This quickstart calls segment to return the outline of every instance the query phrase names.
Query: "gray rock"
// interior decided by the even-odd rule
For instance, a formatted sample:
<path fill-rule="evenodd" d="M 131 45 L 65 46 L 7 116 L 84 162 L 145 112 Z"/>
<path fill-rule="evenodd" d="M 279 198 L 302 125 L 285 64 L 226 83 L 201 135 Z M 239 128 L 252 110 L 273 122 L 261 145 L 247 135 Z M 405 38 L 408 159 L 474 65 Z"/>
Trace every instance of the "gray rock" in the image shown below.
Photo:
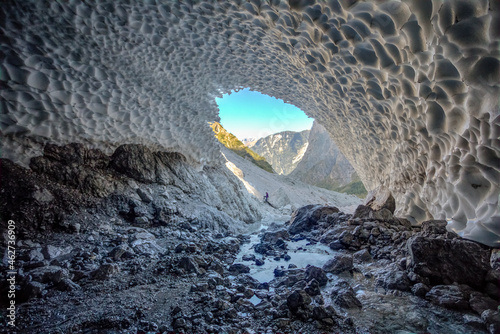
<path fill-rule="evenodd" d="M 50 202 L 54 199 L 54 196 L 46 189 L 41 189 L 34 191 L 32 195 L 33 199 L 35 199 L 38 203 L 42 204 L 46 204 Z"/>
<path fill-rule="evenodd" d="M 335 285 L 332 291 L 332 298 L 335 304 L 343 308 L 348 308 L 346 309 L 355 308 L 362 308 L 362 303 L 356 297 L 355 293 L 351 286 L 345 281 L 341 281 Z"/>
<path fill-rule="evenodd" d="M 237 264 L 233 264 L 229 267 L 229 271 L 234 274 L 250 273 L 250 268 L 247 266 L 241 263 L 235 263 Z"/>
<path fill-rule="evenodd" d="M 496 334 L 500 333 L 500 313 L 497 311 L 490 310 L 486 310 L 481 314 L 481 318 L 485 323 L 490 334 Z"/>
<path fill-rule="evenodd" d="M 156 239 L 154 235 L 144 230 L 135 234 L 131 239 L 132 240 L 130 244 L 131 248 L 137 253 L 146 255 L 154 257 L 165 252 L 165 250 L 156 243 Z"/>
<path fill-rule="evenodd" d="M 489 270 L 490 252 L 488 248 L 472 241 L 461 239 L 447 239 L 428 237 L 424 237 L 418 235 L 409 239 L 407 243 L 408 256 L 409 262 L 407 267 L 411 271 L 429 280 L 432 285 L 457 283 L 462 284 L 466 284 L 477 289 L 484 288 L 486 276 Z"/>
<path fill-rule="evenodd" d="M 310 304 L 312 301 L 311 297 L 303 290 L 296 290 L 287 297 L 287 305 L 290 310 L 294 313 L 296 313 L 297 312 L 299 308 L 303 308 Z"/>
<path fill-rule="evenodd" d="M 447 224 L 447 220 L 428 220 L 430 221 L 426 221 L 422 222 L 421 227 L 422 234 L 426 236 L 430 236 L 440 234 L 444 234 L 447 232 L 446 228 Z"/>
<path fill-rule="evenodd" d="M 185 270 L 188 273 L 193 273 L 200 274 L 203 272 L 199 269 L 201 269 L 198 265 L 198 263 L 191 257 L 187 257 L 187 256 L 181 258 L 178 263 L 178 267 Z"/>
<path fill-rule="evenodd" d="M 81 287 L 68 278 L 63 278 L 59 283 L 57 286 L 57 289 L 61 291 L 65 291 L 69 292 L 72 291 L 81 290 Z"/>
<path fill-rule="evenodd" d="M 42 254 L 44 255 L 45 259 L 50 260 L 54 259 L 60 256 L 65 255 L 70 253 L 72 249 L 72 247 L 70 246 L 63 248 L 50 245 L 46 245 L 42 250 Z"/>
<path fill-rule="evenodd" d="M 122 259 L 123 258 L 128 258 L 133 257 L 134 253 L 134 252 L 128 245 L 124 244 L 117 246 L 111 250 L 108 254 L 108 256 L 112 258 L 116 261 L 118 261 Z"/>
<path fill-rule="evenodd" d="M 383 283 L 384 288 L 392 290 L 409 291 L 410 289 L 410 281 L 407 275 L 404 271 L 394 270 L 396 271 L 392 271 L 384 278 Z"/>
<path fill-rule="evenodd" d="M 44 256 L 39 250 L 35 249 L 33 249 L 29 251 L 27 255 L 28 261 L 34 261 L 32 262 L 42 261 L 46 258 Z"/>
<path fill-rule="evenodd" d="M 91 277 L 95 279 L 101 280 L 105 280 L 108 279 L 120 271 L 119 266 L 116 264 L 103 264 L 97 269 L 92 272 L 91 273 Z"/>
<path fill-rule="evenodd" d="M 320 286 L 324 286 L 328 283 L 328 278 L 325 273 L 324 270 L 318 267 L 308 265 L 306 268 L 305 276 L 305 280 L 308 282 L 314 279 L 318 282 Z"/>
<path fill-rule="evenodd" d="M 486 329 L 486 325 L 484 321 L 480 317 L 468 314 L 465 314 L 463 317 L 464 324 L 471 327 L 484 331 Z"/>
<path fill-rule="evenodd" d="M 500 249 L 492 249 L 490 259 L 490 265 L 493 270 L 500 270 Z"/>
<path fill-rule="evenodd" d="M 320 288 L 320 284 L 319 283 L 316 279 L 311 279 L 307 284 L 304 289 L 310 296 L 316 296 L 321 294 Z"/>
<path fill-rule="evenodd" d="M 268 232 L 264 232 L 261 238 L 261 241 L 267 243 L 275 244 L 279 239 L 288 240 L 290 239 L 288 231 L 283 229 L 283 230 L 274 231 Z"/>
<path fill-rule="evenodd" d="M 258 257 L 255 261 L 255 263 L 257 266 L 261 266 L 265 264 L 265 261 L 259 258 Z"/>
<path fill-rule="evenodd" d="M 358 251 L 353 254 L 353 259 L 355 263 L 361 263 L 372 262 L 373 260 L 373 258 L 370 253 L 367 249 L 363 249 L 359 251 Z"/>
<path fill-rule="evenodd" d="M 383 209 L 387 209 L 392 215 L 397 207 L 396 206 L 395 200 L 391 193 L 389 189 L 384 187 L 379 187 L 371 192 L 366 196 L 365 200 L 364 205 L 370 207 L 372 210 L 377 211 Z"/>
<path fill-rule="evenodd" d="M 326 272 L 337 274 L 341 273 L 345 271 L 348 271 L 353 269 L 353 259 L 352 255 L 348 255 L 339 253 L 340 254 L 334 254 L 334 256 L 329 260 L 325 263 L 322 269 Z"/>
<path fill-rule="evenodd" d="M 433 287 L 426 295 L 426 299 L 437 305 L 447 308 L 451 309 L 460 310 L 465 310 L 469 309 L 469 304 L 467 296 L 461 288 L 455 285 L 439 285 Z"/>
<path fill-rule="evenodd" d="M 32 277 L 33 281 L 36 281 L 42 283 L 47 283 L 56 284 L 60 282 L 64 278 L 68 276 L 68 272 L 64 269 L 58 266 L 46 266 L 44 267 L 39 267 L 32 270 L 27 274 Z"/>
<path fill-rule="evenodd" d="M 426 285 L 422 283 L 418 283 L 414 285 L 411 290 L 414 295 L 419 297 L 424 298 L 426 294 L 430 291 L 430 288 Z"/>
<path fill-rule="evenodd" d="M 255 261 L 256 259 L 255 255 L 253 254 L 246 254 L 242 256 L 242 260 L 245 261 Z"/>
<path fill-rule="evenodd" d="M 477 292 L 472 292 L 470 296 L 469 303 L 472 310 L 473 310 L 480 315 L 486 310 L 497 310 L 498 306 L 499 306 L 499 302 L 481 293 Z"/>
<path fill-rule="evenodd" d="M 47 287 L 43 284 L 39 282 L 35 281 L 30 281 L 28 282 L 22 286 L 21 292 L 24 298 L 22 298 L 28 300 L 33 298 L 37 298 L 41 296 L 45 293 L 45 288 Z"/>
<path fill-rule="evenodd" d="M 292 215 L 288 229 L 289 233 L 293 235 L 303 232 L 308 232 L 312 230 L 317 225 L 319 220 L 331 214 L 339 212 L 338 208 L 334 207 L 318 205 L 307 205 L 296 210 Z"/>
<path fill-rule="evenodd" d="M 151 203 L 153 200 L 150 194 L 147 193 L 147 192 L 140 188 L 139 187 L 136 191 L 139 196 L 143 202 L 147 203 Z"/>

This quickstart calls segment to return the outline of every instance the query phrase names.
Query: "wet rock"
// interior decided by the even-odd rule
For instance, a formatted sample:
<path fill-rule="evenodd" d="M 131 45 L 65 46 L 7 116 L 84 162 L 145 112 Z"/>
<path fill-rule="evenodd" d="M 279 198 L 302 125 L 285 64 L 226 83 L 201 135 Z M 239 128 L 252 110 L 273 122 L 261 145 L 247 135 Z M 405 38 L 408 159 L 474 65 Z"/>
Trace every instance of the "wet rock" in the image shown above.
<path fill-rule="evenodd" d="M 472 327 L 478 330 L 484 331 L 486 329 L 486 325 L 485 323 L 480 317 L 468 314 L 465 314 L 463 317 L 464 324 L 468 326 Z"/>
<path fill-rule="evenodd" d="M 118 261 L 122 259 L 123 258 L 130 258 L 134 256 L 134 252 L 127 244 L 124 244 L 117 246 L 111 250 L 108 254 L 108 257 L 112 258 L 113 260 Z"/>
<path fill-rule="evenodd" d="M 329 248 L 333 250 L 338 250 L 345 249 L 346 247 L 345 243 L 344 245 L 340 240 L 335 240 L 329 244 Z"/>
<path fill-rule="evenodd" d="M 132 238 L 132 242 L 130 244 L 131 248 L 136 252 L 140 254 L 151 256 L 156 256 L 165 252 L 165 250 L 156 243 L 155 236 L 149 232 L 143 231 L 144 232 L 139 232 L 135 234 Z"/>
<path fill-rule="evenodd" d="M 290 326 L 291 320 L 292 319 L 286 318 L 279 318 L 275 320 L 276 325 L 280 328 L 288 328 Z"/>
<path fill-rule="evenodd" d="M 489 263 L 490 253 L 488 248 L 477 243 L 462 239 L 447 239 L 416 236 L 409 239 L 407 243 L 408 257 L 408 266 L 409 270 L 429 280 L 432 285 L 457 283 L 466 284 L 477 289 L 483 289 L 485 284 L 485 279 L 489 269 Z"/>
<path fill-rule="evenodd" d="M 233 264 L 229 267 L 229 271 L 234 274 L 239 275 L 237 274 L 248 273 L 250 272 L 250 268 L 249 267 L 245 265 L 240 263 L 235 263 L 237 264 Z"/>
<path fill-rule="evenodd" d="M 286 253 L 283 257 L 284 260 L 286 261 L 290 261 L 291 260 L 291 256 L 287 254 Z"/>
<path fill-rule="evenodd" d="M 410 281 L 407 275 L 404 271 L 394 270 L 396 271 L 391 271 L 383 280 L 383 284 L 384 288 L 392 290 L 409 291 L 410 289 Z"/>
<path fill-rule="evenodd" d="M 361 308 L 362 304 L 356 297 L 355 291 L 352 288 L 347 282 L 341 281 L 334 286 L 332 292 L 331 292 L 334 303 L 343 308 L 348 308 L 346 309 L 355 308 Z"/>
<path fill-rule="evenodd" d="M 496 334 L 500 333 L 500 313 L 497 311 L 489 310 L 485 310 L 481 315 L 481 319 L 485 322 L 487 329 L 488 330 L 490 334 Z"/>
<path fill-rule="evenodd" d="M 339 209 L 335 207 L 316 205 L 307 205 L 295 211 L 292 215 L 288 229 L 289 233 L 293 235 L 303 232 L 307 232 L 311 231 L 314 227 L 318 225 L 319 220 L 322 219 L 331 214 L 339 212 Z"/>
<path fill-rule="evenodd" d="M 361 264 L 361 263 L 372 262 L 373 260 L 373 259 L 370 253 L 367 249 L 363 249 L 359 251 L 358 251 L 353 254 L 353 262 Z"/>
<path fill-rule="evenodd" d="M 458 310 L 465 310 L 469 309 L 469 304 L 467 296 L 461 288 L 455 285 L 439 285 L 433 287 L 426 295 L 426 299 L 437 305 L 447 308 Z"/>
<path fill-rule="evenodd" d="M 309 305 L 312 301 L 311 297 L 303 290 L 296 290 L 287 297 L 287 304 L 288 308 L 293 312 L 291 313 L 295 313 L 297 312 L 299 308 L 303 308 Z"/>
<path fill-rule="evenodd" d="M 246 254 L 242 256 L 242 260 L 245 261 L 255 261 L 256 259 L 255 255 L 253 254 Z"/>
<path fill-rule="evenodd" d="M 287 272 L 285 272 L 287 271 L 279 268 L 275 268 L 273 272 L 274 276 L 277 277 L 281 277 L 285 276 Z"/>
<path fill-rule="evenodd" d="M 64 269 L 58 266 L 47 266 L 43 267 L 39 267 L 32 270 L 27 274 L 32 277 L 33 281 L 36 281 L 42 283 L 58 284 L 63 278 L 68 277 L 68 272 Z"/>
<path fill-rule="evenodd" d="M 329 273 L 337 274 L 341 273 L 345 271 L 348 271 L 353 269 L 353 259 L 352 255 L 343 254 L 339 253 L 340 254 L 334 254 L 334 256 L 325 263 L 322 269 L 326 272 L 331 272 Z"/>
<path fill-rule="evenodd" d="M 59 283 L 57 286 L 57 289 L 61 291 L 65 291 L 69 292 L 74 291 L 81 290 L 81 287 L 68 278 L 63 278 Z"/>
<path fill-rule="evenodd" d="M 361 244 L 357 237 L 353 234 L 355 232 L 351 231 L 345 231 L 340 234 L 339 239 L 342 244 L 347 248 L 356 250 L 357 248 L 358 250 Z"/>
<path fill-rule="evenodd" d="M 313 308 L 312 315 L 313 319 L 318 320 L 325 320 L 323 319 L 329 318 L 331 319 L 335 314 L 335 312 L 333 308 L 332 307 L 316 306 Z"/>
<path fill-rule="evenodd" d="M 258 243 L 260 244 L 255 244 L 254 247 L 255 252 L 260 254 L 265 255 L 269 254 L 273 249 L 273 248 L 270 244 L 266 243 Z"/>
<path fill-rule="evenodd" d="M 35 249 L 33 249 L 29 251 L 27 255 L 27 261 L 34 261 L 32 262 L 42 261 L 46 258 L 44 256 L 39 250 Z"/>
<path fill-rule="evenodd" d="M 174 329 L 178 329 L 185 328 L 187 324 L 187 321 L 183 318 L 177 318 L 176 320 L 175 318 L 172 324 L 172 325 Z"/>
<path fill-rule="evenodd" d="M 324 270 L 318 267 L 309 265 L 306 267 L 305 276 L 305 280 L 308 282 L 314 279 L 318 282 L 320 286 L 324 286 L 328 283 L 328 278 Z"/>
<path fill-rule="evenodd" d="M 279 239 L 288 240 L 290 239 L 288 231 L 284 229 L 281 230 L 269 232 L 264 232 L 261 238 L 261 241 L 266 243 L 275 244 Z"/>
<path fill-rule="evenodd" d="M 320 288 L 320 284 L 319 283 L 316 279 L 311 279 L 307 284 L 304 289 L 310 296 L 316 296 L 321 294 Z"/>
<path fill-rule="evenodd" d="M 472 292 L 470 296 L 469 303 L 472 310 L 473 310 L 480 315 L 486 310 L 497 310 L 498 305 L 499 307 L 499 302 L 481 293 L 477 292 Z"/>
<path fill-rule="evenodd" d="M 60 256 L 65 255 L 70 253 L 73 247 L 69 246 L 64 248 L 51 245 L 45 245 L 42 250 L 42 254 L 44 255 L 45 259 L 50 260 L 54 259 Z"/>
<path fill-rule="evenodd" d="M 104 264 L 99 267 L 99 268 L 92 272 L 91 273 L 91 277 L 95 279 L 101 280 L 105 280 L 108 279 L 120 271 L 119 266 L 116 264 Z"/>
<path fill-rule="evenodd" d="M 430 291 L 430 288 L 426 285 L 422 283 L 417 283 L 412 287 L 411 291 L 414 295 L 419 297 L 424 298 L 426 294 Z"/>

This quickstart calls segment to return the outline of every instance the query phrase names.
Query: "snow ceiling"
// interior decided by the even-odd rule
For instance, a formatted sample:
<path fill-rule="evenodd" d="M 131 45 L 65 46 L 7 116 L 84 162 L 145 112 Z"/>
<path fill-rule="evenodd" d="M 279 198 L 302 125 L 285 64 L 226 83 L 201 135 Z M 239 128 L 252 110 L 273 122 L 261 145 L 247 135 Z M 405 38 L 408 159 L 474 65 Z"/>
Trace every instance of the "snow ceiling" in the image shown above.
<path fill-rule="evenodd" d="M 20 162 L 34 154 L 44 142 L 68 143 L 76 141 L 107 149 L 123 143 L 142 143 L 180 151 L 193 162 L 214 164 L 221 158 L 207 121 L 219 120 L 214 98 L 235 88 L 248 87 L 296 105 L 327 128 L 338 145 L 351 162 L 367 187 L 372 189 L 380 185 L 390 188 L 397 200 L 398 213 L 416 221 L 433 218 L 453 218 L 455 228 L 463 228 L 468 220 L 478 221 L 468 237 L 493 245 L 500 241 L 499 184 L 500 180 L 499 43 L 499 2 L 484 0 L 424 0 L 404 1 L 306 0 L 194 1 L 140 0 L 58 1 L 2 1 L 0 5 L 1 48 L 0 53 L 0 126 L 3 156 Z"/>

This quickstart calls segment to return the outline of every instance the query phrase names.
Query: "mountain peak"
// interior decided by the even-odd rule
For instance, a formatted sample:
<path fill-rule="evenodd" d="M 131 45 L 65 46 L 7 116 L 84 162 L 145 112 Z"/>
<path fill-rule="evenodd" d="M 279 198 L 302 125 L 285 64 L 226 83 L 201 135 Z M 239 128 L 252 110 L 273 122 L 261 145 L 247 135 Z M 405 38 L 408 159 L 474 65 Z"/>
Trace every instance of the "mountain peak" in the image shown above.
<path fill-rule="evenodd" d="M 259 167 L 271 173 L 275 173 L 272 167 L 266 160 L 266 159 L 247 147 L 235 136 L 231 133 L 226 130 L 219 122 L 213 122 L 209 123 L 211 127 L 214 132 L 216 137 L 220 143 L 240 156 L 252 162 Z"/>

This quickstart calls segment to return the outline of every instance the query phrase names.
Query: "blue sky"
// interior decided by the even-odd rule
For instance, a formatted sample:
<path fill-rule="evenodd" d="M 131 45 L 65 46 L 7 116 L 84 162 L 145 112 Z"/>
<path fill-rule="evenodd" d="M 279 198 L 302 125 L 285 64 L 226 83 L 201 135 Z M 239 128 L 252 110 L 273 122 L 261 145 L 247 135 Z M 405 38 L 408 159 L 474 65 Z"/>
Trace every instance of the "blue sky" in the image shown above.
<path fill-rule="evenodd" d="M 219 106 L 221 123 L 224 128 L 240 139 L 247 138 L 260 138 L 275 133 L 287 130 L 294 131 L 299 131 L 310 129 L 312 125 L 313 119 L 306 116 L 303 111 L 292 105 L 285 103 L 281 100 L 250 90 L 247 88 L 238 92 L 234 92 L 230 94 L 224 94 L 222 98 L 216 98 L 216 102 Z"/>

